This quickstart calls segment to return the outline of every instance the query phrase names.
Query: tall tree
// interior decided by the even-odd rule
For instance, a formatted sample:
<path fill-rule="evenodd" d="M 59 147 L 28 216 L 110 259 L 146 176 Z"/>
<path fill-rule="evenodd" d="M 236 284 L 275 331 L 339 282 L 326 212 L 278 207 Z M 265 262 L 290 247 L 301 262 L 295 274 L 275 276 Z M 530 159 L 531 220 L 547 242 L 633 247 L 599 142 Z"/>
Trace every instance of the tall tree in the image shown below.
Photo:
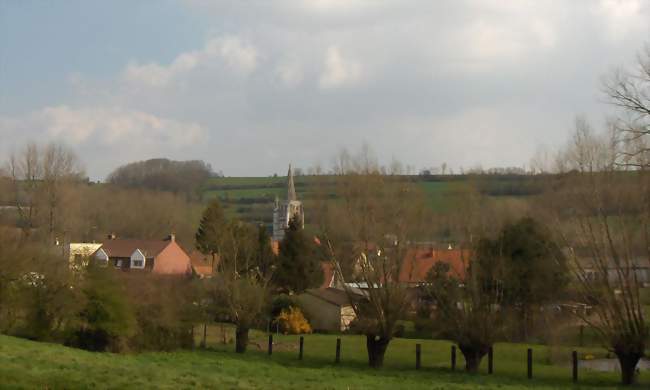
<path fill-rule="evenodd" d="M 483 253 L 472 260 L 468 256 L 463 259 L 465 268 L 464 275 L 456 275 L 451 272 L 449 264 L 445 263 L 438 263 L 432 268 L 427 276 L 428 283 L 422 287 L 425 296 L 429 298 L 435 305 L 435 316 L 433 320 L 444 329 L 457 344 L 465 359 L 467 372 L 477 372 L 481 361 L 491 348 L 503 326 L 503 317 L 500 307 L 502 296 L 502 286 L 494 270 L 497 254 L 491 242 L 484 240 L 480 240 L 475 251 Z M 463 253 L 469 255 L 469 251 Z"/>
<path fill-rule="evenodd" d="M 639 360 L 644 356 L 650 329 L 646 320 L 640 297 L 641 280 L 638 274 L 638 264 L 650 258 L 650 179 L 645 169 L 628 172 L 622 171 L 616 161 L 616 143 L 612 143 L 610 137 L 591 133 L 588 128 L 577 126 L 575 136 L 562 155 L 565 160 L 563 166 L 574 167 L 573 171 L 558 175 L 548 198 L 554 226 L 560 245 L 566 248 L 570 266 L 581 301 L 593 307 L 593 314 L 587 315 L 579 311 L 577 315 L 600 335 L 602 341 L 618 358 L 621 368 L 621 379 L 623 384 L 632 384 L 635 380 L 635 370 Z"/>
<path fill-rule="evenodd" d="M 623 113 L 613 124 L 616 131 L 616 140 L 618 146 L 616 163 L 621 166 L 645 169 L 650 168 L 650 42 L 648 42 L 637 58 L 637 62 L 633 67 L 613 72 L 606 81 L 604 86 L 605 92 L 613 105 L 621 109 Z"/>
<path fill-rule="evenodd" d="M 259 248 L 256 244 L 258 239 L 258 232 L 251 226 L 239 221 L 231 221 L 227 226 L 223 236 L 223 240 L 219 245 L 220 264 L 217 276 L 208 281 L 208 290 L 212 298 L 214 315 L 225 317 L 236 326 L 236 352 L 241 353 L 245 352 L 248 344 L 248 337 L 249 329 L 259 322 L 268 304 L 269 296 L 269 281 L 271 275 L 262 273 L 257 262 L 260 258 Z"/>
<path fill-rule="evenodd" d="M 213 267 L 216 257 L 219 253 L 224 242 L 228 223 L 223 210 L 218 199 L 213 199 L 204 211 L 197 231 L 195 237 L 196 247 L 203 253 L 212 255 Z"/>
<path fill-rule="evenodd" d="M 292 292 L 298 294 L 303 292 L 307 289 L 317 287 L 323 283 L 323 273 L 320 262 L 320 258 L 317 254 L 314 241 L 308 237 L 297 220 L 291 219 L 285 233 L 285 236 L 279 245 L 279 252 L 277 268 L 274 273 L 274 284 L 278 287 L 288 292 Z"/>
<path fill-rule="evenodd" d="M 329 208 L 328 212 L 321 214 L 321 229 L 331 258 L 339 272 L 346 261 L 353 261 L 356 269 L 355 281 L 368 287 L 366 300 L 353 299 L 354 293 L 349 285 L 345 287 L 356 316 L 357 327 L 366 337 L 366 344 L 369 365 L 374 368 L 383 366 L 385 352 L 396 331 L 397 321 L 404 318 L 410 302 L 410 296 L 405 285 L 399 282 L 399 275 L 409 241 L 417 240 L 422 233 L 426 216 L 426 207 L 420 192 L 413 184 L 397 175 L 393 176 L 384 175 L 370 151 L 366 147 L 350 162 L 346 154 L 337 168 L 341 175 L 337 181 L 337 191 L 341 201 Z"/>
<path fill-rule="evenodd" d="M 530 217 L 524 217 L 516 222 L 504 226 L 497 240 L 491 246 L 485 244 L 482 248 L 492 251 L 497 248 L 499 256 L 502 262 L 504 295 L 503 304 L 515 309 L 520 315 L 521 333 L 520 337 L 524 340 L 528 339 L 533 318 L 534 309 L 544 304 L 556 301 L 560 298 L 568 282 L 568 271 L 565 258 L 559 248 L 544 227 Z"/>
<path fill-rule="evenodd" d="M 264 225 L 259 225 L 257 232 L 257 258 L 255 262 L 259 267 L 260 271 L 263 275 L 270 275 L 277 268 L 277 257 L 273 251 L 271 238 L 267 229 Z"/>

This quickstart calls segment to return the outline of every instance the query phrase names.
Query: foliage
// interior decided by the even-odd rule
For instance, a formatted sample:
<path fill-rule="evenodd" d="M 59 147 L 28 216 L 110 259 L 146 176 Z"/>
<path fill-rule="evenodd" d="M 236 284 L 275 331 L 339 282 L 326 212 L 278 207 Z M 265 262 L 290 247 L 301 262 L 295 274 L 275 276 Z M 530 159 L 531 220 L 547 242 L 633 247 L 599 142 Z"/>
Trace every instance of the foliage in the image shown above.
<path fill-rule="evenodd" d="M 312 329 L 309 323 L 304 316 L 302 312 L 299 308 L 295 307 L 291 307 L 282 311 L 276 319 L 278 321 L 281 331 L 285 334 L 298 334 L 311 333 Z"/>
<path fill-rule="evenodd" d="M 215 256 L 220 252 L 220 246 L 223 242 L 227 223 L 223 210 L 218 200 L 215 199 L 210 202 L 204 211 L 200 221 L 198 229 L 195 236 L 196 247 L 203 253 Z"/>
<path fill-rule="evenodd" d="M 548 232 L 538 223 L 530 217 L 525 217 L 513 223 L 506 224 L 501 230 L 498 237 L 494 240 L 484 239 L 477 248 L 477 256 L 486 259 L 492 259 L 491 271 L 498 274 L 489 277 L 499 277 L 503 290 L 503 305 L 508 306 L 520 313 L 521 335 L 521 340 L 527 340 L 529 336 L 533 310 L 547 303 L 556 302 L 561 298 L 568 281 L 568 271 L 565 258 L 561 251 Z"/>
<path fill-rule="evenodd" d="M 141 188 L 160 191 L 168 191 L 177 194 L 183 194 L 189 198 L 195 198 L 200 199 L 200 189 L 213 172 L 210 165 L 200 160 L 182 161 L 176 161 L 162 158 L 130 163 L 117 168 L 108 176 L 107 181 L 112 184 L 124 187 L 135 188 Z"/>
<path fill-rule="evenodd" d="M 323 281 L 323 274 L 319 258 L 316 254 L 315 245 L 313 241 L 308 236 L 300 226 L 300 224 L 292 219 L 279 246 L 279 252 L 277 269 L 274 271 L 273 283 L 278 287 L 284 291 L 299 294 L 310 288 L 314 288 L 320 286 Z"/>
<path fill-rule="evenodd" d="M 449 264 L 441 262 L 436 264 L 427 277 L 428 284 L 424 288 L 427 294 L 431 296 L 436 309 L 434 321 L 439 322 L 444 330 L 458 345 L 466 360 L 466 370 L 470 372 L 476 372 L 482 359 L 494 342 L 503 324 L 502 315 L 499 307 L 502 296 L 502 289 L 500 281 L 494 277 L 492 271 L 493 257 L 485 250 L 473 260 L 465 259 L 466 269 L 464 278 L 460 279 L 450 273 Z M 480 242 L 477 247 L 487 246 L 484 242 Z"/>
<path fill-rule="evenodd" d="M 127 299 L 131 302 L 137 326 L 133 335 L 129 340 L 130 348 L 137 350 L 171 350 L 193 347 L 192 331 L 193 325 L 201 320 L 201 314 L 194 304 L 196 296 L 194 283 L 188 279 L 182 279 L 172 276 L 165 276 L 133 274 L 135 275 L 123 275 L 122 279 L 126 287 Z"/>
<path fill-rule="evenodd" d="M 136 324 L 132 308 L 126 295 L 126 291 L 118 281 L 113 270 L 100 267 L 91 262 L 86 270 L 83 290 L 86 302 L 79 315 L 80 324 L 67 343 L 77 347 L 94 351 L 107 351 L 118 352 L 125 349 L 127 340 L 134 333 Z"/>
<path fill-rule="evenodd" d="M 279 294 L 274 296 L 271 302 L 271 307 L 270 309 L 271 317 L 275 318 L 279 316 L 282 311 L 288 310 L 293 307 L 297 307 L 296 302 L 292 298 L 292 297 L 286 294 Z"/>
<path fill-rule="evenodd" d="M 267 263 L 260 264 L 261 261 L 268 262 L 267 254 L 268 246 L 260 241 L 260 231 L 251 225 L 235 220 L 227 220 L 217 226 L 217 220 L 223 221 L 218 204 L 213 202 L 204 213 L 205 222 L 197 233 L 197 243 L 201 241 L 200 245 L 211 250 L 217 251 L 220 259 L 219 266 L 219 271 L 216 276 L 205 282 L 204 290 L 209 301 L 207 308 L 214 318 L 224 318 L 237 326 L 236 351 L 241 353 L 245 352 L 248 342 L 248 332 L 261 318 L 262 314 L 266 312 L 269 296 L 268 282 L 271 275 L 262 271 L 263 267 L 267 273 L 271 271 Z M 211 214 L 217 217 L 211 219 Z"/>

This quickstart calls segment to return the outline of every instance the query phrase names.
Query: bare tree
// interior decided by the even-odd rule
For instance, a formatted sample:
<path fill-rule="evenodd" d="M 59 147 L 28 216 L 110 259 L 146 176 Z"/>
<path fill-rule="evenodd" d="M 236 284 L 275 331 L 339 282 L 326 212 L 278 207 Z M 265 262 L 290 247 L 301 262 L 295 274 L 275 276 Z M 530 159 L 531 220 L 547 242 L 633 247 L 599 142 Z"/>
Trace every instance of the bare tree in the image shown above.
<path fill-rule="evenodd" d="M 27 236 L 34 230 L 37 211 L 36 205 L 39 182 L 42 176 L 42 166 L 40 162 L 39 154 L 37 145 L 33 143 L 28 143 L 20 153 L 12 153 L 9 160 L 8 169 L 12 182 L 14 198 L 14 204 L 17 210 L 19 217 L 19 222 L 24 234 Z"/>
<path fill-rule="evenodd" d="M 640 261 L 650 261 L 650 196 L 650 181 L 646 171 L 622 172 L 615 159 L 616 153 L 610 137 L 598 135 L 586 130 L 583 121 L 578 121 L 573 138 L 563 155 L 568 160 L 565 165 L 575 167 L 574 171 L 558 176 L 551 198 L 555 227 L 560 239 L 560 245 L 565 248 L 581 299 L 593 307 L 593 315 L 581 312 L 577 313 L 586 323 L 595 329 L 620 362 L 623 384 L 633 384 L 636 365 L 645 352 L 646 342 L 650 333 L 645 318 L 638 291 L 642 285 L 637 269 Z"/>
<path fill-rule="evenodd" d="M 365 335 L 369 365 L 375 367 L 382 367 L 385 352 L 395 333 L 397 321 L 404 318 L 411 298 L 406 286 L 399 282 L 399 274 L 410 240 L 416 240 L 420 234 L 426 214 L 425 204 L 418 189 L 411 183 L 396 176 L 382 175 L 374 157 L 365 147 L 337 182 L 340 203 L 329 205 L 329 211 L 321 214 L 321 228 L 331 257 L 340 275 L 344 268 L 350 268 L 348 263 L 353 262 L 354 280 L 358 286 L 367 287 L 367 298 L 360 300 L 354 298 L 354 284 L 345 287 L 356 315 L 356 328 Z"/>
<path fill-rule="evenodd" d="M 20 223 L 25 235 L 29 235 L 37 226 L 40 218 L 44 219 L 48 234 L 51 240 L 57 229 L 61 227 L 60 220 L 62 216 L 61 204 L 63 200 L 66 187 L 80 178 L 82 174 L 77 157 L 72 150 L 61 144 L 51 143 L 42 148 L 34 143 L 28 143 L 21 152 L 12 154 L 9 160 L 8 169 L 12 182 L 14 197 L 14 204 L 19 215 Z"/>
<path fill-rule="evenodd" d="M 617 140 L 620 145 L 617 155 L 617 163 L 623 166 L 641 168 L 650 168 L 650 43 L 648 43 L 637 57 L 637 63 L 630 69 L 620 69 L 612 73 L 604 83 L 604 91 L 612 104 L 623 111 L 623 116 L 614 122 L 614 126 L 618 134 Z"/>

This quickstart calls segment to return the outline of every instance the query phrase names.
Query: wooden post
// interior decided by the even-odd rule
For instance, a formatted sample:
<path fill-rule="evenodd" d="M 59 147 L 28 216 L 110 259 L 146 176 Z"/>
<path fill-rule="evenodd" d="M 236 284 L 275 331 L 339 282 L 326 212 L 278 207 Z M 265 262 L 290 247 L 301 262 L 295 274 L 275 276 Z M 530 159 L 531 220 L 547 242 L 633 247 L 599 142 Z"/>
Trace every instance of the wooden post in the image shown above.
<path fill-rule="evenodd" d="M 201 343 L 201 347 L 204 348 L 208 347 L 207 346 L 206 340 L 207 338 L 207 325 L 205 322 L 203 325 L 203 338 Z"/>
<path fill-rule="evenodd" d="M 488 350 L 488 374 L 493 374 L 493 348 L 491 345 Z"/>
<path fill-rule="evenodd" d="M 451 367 L 452 371 L 455 371 L 456 367 L 456 346 L 453 346 L 452 344 L 451 351 Z"/>
<path fill-rule="evenodd" d="M 420 369 L 421 365 L 421 344 L 416 344 L 416 369 Z"/>
<path fill-rule="evenodd" d="M 301 360 L 303 359 L 304 341 L 304 337 L 302 336 L 300 336 L 299 345 L 299 360 Z"/>
<path fill-rule="evenodd" d="M 335 363 L 340 363 L 341 342 L 341 338 L 337 338 L 336 345 L 336 350 Z"/>
<path fill-rule="evenodd" d="M 268 337 L 268 355 L 272 355 L 273 343 L 273 335 L 271 332 Z"/>
<path fill-rule="evenodd" d="M 527 351 L 527 375 L 528 379 L 532 379 L 533 373 L 533 363 L 532 359 L 533 355 L 533 352 L 531 348 L 528 348 Z"/>
<path fill-rule="evenodd" d="M 577 351 L 573 351 L 572 354 L 572 378 L 574 383 L 578 381 L 578 356 Z"/>

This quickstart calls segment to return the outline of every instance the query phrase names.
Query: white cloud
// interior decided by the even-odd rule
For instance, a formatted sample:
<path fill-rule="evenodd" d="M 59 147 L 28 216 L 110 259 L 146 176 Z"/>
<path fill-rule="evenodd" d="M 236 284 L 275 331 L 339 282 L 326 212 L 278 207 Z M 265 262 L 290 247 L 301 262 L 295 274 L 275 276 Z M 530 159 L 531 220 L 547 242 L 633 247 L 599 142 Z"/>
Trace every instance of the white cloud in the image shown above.
<path fill-rule="evenodd" d="M 139 84 L 151 87 L 163 87 L 169 85 L 173 80 L 186 74 L 199 66 L 208 64 L 213 61 L 223 61 L 231 70 L 243 74 L 248 74 L 256 69 L 258 58 L 258 53 L 256 48 L 237 37 L 228 36 L 212 38 L 206 42 L 203 49 L 198 51 L 190 51 L 179 54 L 169 65 L 162 65 L 154 62 L 143 64 L 133 61 L 129 63 L 122 73 L 122 79 L 131 84 Z"/>
<path fill-rule="evenodd" d="M 283 83 L 288 86 L 295 86 L 302 82 L 304 78 L 304 71 L 302 66 L 299 62 L 295 60 L 286 61 L 278 65 L 276 69 L 276 72 L 278 76 Z"/>
<path fill-rule="evenodd" d="M 596 5 L 595 12 L 603 21 L 607 37 L 610 41 L 620 41 L 630 34 L 647 31 L 648 21 L 647 12 L 644 12 L 644 4 L 646 9 L 650 8 L 647 1 L 639 0 L 602 0 Z"/>
<path fill-rule="evenodd" d="M 206 129 L 196 123 L 188 123 L 158 116 L 149 113 L 121 108 L 90 107 L 76 108 L 63 105 L 61 106 L 47 107 L 22 117 L 0 117 L 0 135 L 7 141 L 5 145 L 9 147 L 17 147 L 28 139 L 42 141 L 57 140 L 75 147 L 80 153 L 85 161 L 89 161 L 91 166 L 97 167 L 98 161 L 102 169 L 107 169 L 106 160 L 98 157 L 97 150 L 110 150 L 111 157 L 108 161 L 112 167 L 120 163 L 114 157 L 124 158 L 128 160 L 138 160 L 149 154 L 159 155 L 185 149 L 205 141 L 207 137 Z"/>
<path fill-rule="evenodd" d="M 40 122 L 44 127 L 46 134 L 52 138 L 62 139 L 72 144 L 91 143 L 100 143 L 106 145 L 117 145 L 145 143 L 170 148 L 180 148 L 192 145 L 202 140 L 205 136 L 205 129 L 197 123 L 186 123 L 172 119 L 164 118 L 149 113 L 119 108 L 106 108 L 102 107 L 74 109 L 67 106 L 45 107 L 41 112 L 33 114 L 33 118 Z"/>
<path fill-rule="evenodd" d="M 357 82 L 361 76 L 361 65 L 353 60 L 344 58 L 337 46 L 331 46 L 327 48 L 324 65 L 324 69 L 320 79 L 320 87 L 326 89 L 339 87 Z"/>

